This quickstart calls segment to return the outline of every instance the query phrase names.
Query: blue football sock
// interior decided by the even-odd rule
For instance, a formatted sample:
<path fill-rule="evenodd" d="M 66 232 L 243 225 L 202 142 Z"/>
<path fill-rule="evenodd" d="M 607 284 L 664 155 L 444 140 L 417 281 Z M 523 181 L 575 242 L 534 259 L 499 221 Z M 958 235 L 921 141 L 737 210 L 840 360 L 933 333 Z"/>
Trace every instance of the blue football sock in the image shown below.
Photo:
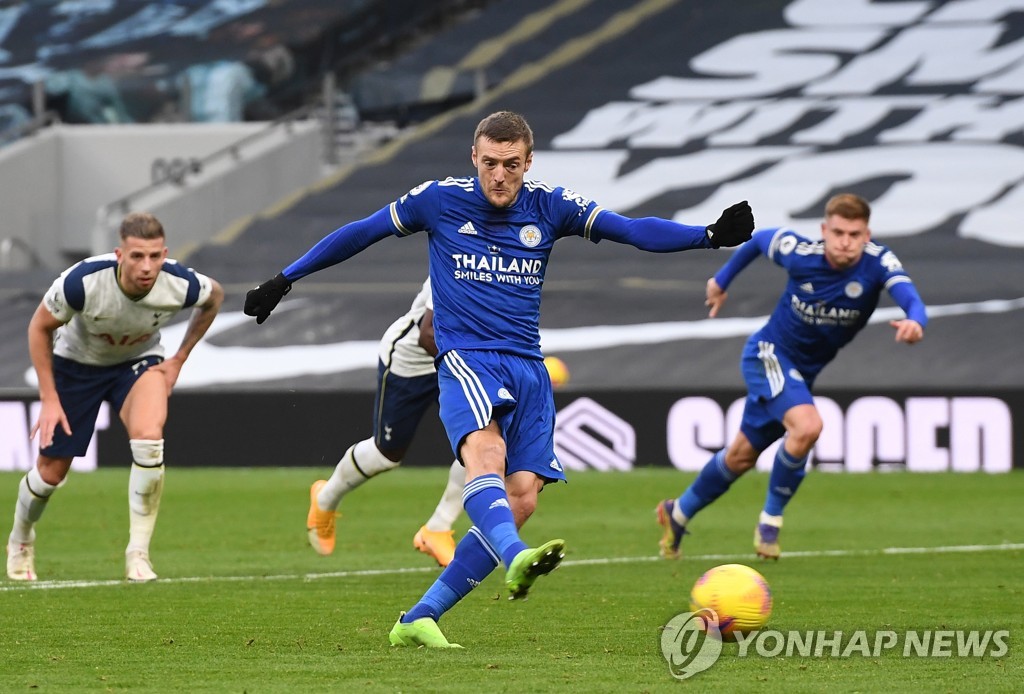
<path fill-rule="evenodd" d="M 485 474 L 470 481 L 466 484 L 463 494 L 463 502 L 467 514 L 491 547 L 495 549 L 507 568 L 517 554 L 528 547 L 520 538 L 509 503 L 503 479 L 498 474 Z"/>
<path fill-rule="evenodd" d="M 764 508 L 766 514 L 774 516 L 781 516 L 785 507 L 797 490 L 805 475 L 807 456 L 798 459 L 793 457 L 786 452 L 784 446 L 780 446 L 774 461 Z"/>
<path fill-rule="evenodd" d="M 453 559 L 419 601 L 402 618 L 402 622 L 408 623 L 423 617 L 428 617 L 436 621 L 489 575 L 499 563 L 498 555 L 489 546 L 476 527 L 472 527 L 463 539 L 457 545 Z"/>
<path fill-rule="evenodd" d="M 682 514 L 689 520 L 693 518 L 696 513 L 726 492 L 737 476 L 725 466 L 725 450 L 719 450 L 702 469 L 692 484 L 677 500 L 677 506 Z"/>

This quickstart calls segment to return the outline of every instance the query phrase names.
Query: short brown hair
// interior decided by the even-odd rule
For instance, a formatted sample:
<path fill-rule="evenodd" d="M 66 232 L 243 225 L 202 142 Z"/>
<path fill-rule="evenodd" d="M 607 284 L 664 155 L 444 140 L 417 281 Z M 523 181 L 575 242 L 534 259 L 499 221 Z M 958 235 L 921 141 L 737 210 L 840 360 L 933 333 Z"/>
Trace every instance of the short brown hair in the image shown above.
<path fill-rule="evenodd" d="M 120 227 L 120 237 L 123 241 L 129 237 L 143 239 L 160 239 L 165 238 L 164 228 L 154 215 L 146 212 L 132 212 L 125 216 Z"/>
<path fill-rule="evenodd" d="M 526 144 L 527 154 L 532 153 L 534 146 L 534 139 L 532 130 L 523 116 L 510 111 L 498 111 L 487 116 L 478 124 L 474 136 L 474 146 L 481 137 L 500 143 L 514 143 L 522 141 Z"/>
<path fill-rule="evenodd" d="M 825 214 L 826 218 L 833 215 L 837 215 L 845 219 L 870 221 L 871 208 L 868 202 L 863 198 L 857 195 L 849 193 L 842 193 L 834 196 L 828 201 L 825 207 Z"/>

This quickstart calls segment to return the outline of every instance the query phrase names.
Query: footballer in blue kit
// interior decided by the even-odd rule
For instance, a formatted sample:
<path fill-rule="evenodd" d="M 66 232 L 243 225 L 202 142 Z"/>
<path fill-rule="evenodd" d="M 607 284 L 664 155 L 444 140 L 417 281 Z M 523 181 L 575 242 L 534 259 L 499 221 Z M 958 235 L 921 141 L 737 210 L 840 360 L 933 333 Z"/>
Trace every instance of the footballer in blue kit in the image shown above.
<path fill-rule="evenodd" d="M 870 241 L 868 202 L 858 196 L 846 193 L 832 197 L 826 205 L 821 240 L 809 240 L 786 228 L 759 229 L 707 283 L 706 304 L 715 318 L 727 298 L 726 290 L 738 273 L 761 254 L 787 270 L 788 284 L 767 323 L 747 340 L 740 362 L 748 393 L 739 432 L 728 448 L 715 453 L 682 496 L 664 501 L 655 508 L 662 531 L 660 546 L 662 557 L 676 559 L 687 524 L 696 513 L 726 492 L 735 479 L 754 466 L 760 454 L 779 438 L 785 437 L 773 463 L 765 504 L 755 528 L 754 547 L 760 557 L 778 559 L 781 552 L 778 540 L 785 506 L 800 487 L 809 455 L 823 427 L 811 393 L 816 376 L 867 323 L 884 288 L 905 313 L 906 318 L 889 322 L 896 331 L 896 341 L 912 344 L 922 339 L 927 319 L 925 305 L 896 255 L 888 248 Z"/>
<path fill-rule="evenodd" d="M 457 545 L 454 558 L 420 600 L 396 622 L 388 638 L 396 646 L 456 647 L 441 632 L 436 622 L 501 563 L 506 566 L 506 586 L 510 599 L 524 599 L 536 579 L 557 567 L 564 555 L 564 540 L 556 539 L 531 548 L 520 539 L 519 530 L 536 508 L 538 494 L 546 483 L 565 479 L 553 447 L 554 407 L 551 382 L 543 363 L 539 334 L 541 290 L 552 245 L 560 238 L 573 235 L 595 242 L 607 239 L 657 253 L 738 245 L 750 238 L 754 218 L 746 201 L 731 206 L 710 226 L 690 226 L 657 218 L 627 219 L 570 190 L 524 179 L 533 159 L 534 135 L 522 115 L 502 110 L 483 118 L 474 134 L 470 156 L 478 175 L 425 182 L 374 214 L 336 229 L 276 276 L 247 292 L 244 310 L 262 324 L 296 280 L 347 259 L 385 237 L 428 233 L 430 279 L 433 289 L 440 414 L 454 452 L 467 470 L 462 504 L 474 525 Z"/>

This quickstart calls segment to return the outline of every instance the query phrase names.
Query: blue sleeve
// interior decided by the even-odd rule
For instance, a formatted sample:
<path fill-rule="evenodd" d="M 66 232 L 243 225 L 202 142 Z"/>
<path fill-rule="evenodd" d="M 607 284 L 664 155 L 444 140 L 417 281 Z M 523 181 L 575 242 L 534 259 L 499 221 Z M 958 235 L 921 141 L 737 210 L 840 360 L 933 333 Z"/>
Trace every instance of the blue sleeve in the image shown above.
<path fill-rule="evenodd" d="M 890 294 L 894 300 L 903 310 L 906 314 L 908 318 L 917 322 L 924 328 L 927 324 L 927 319 L 926 308 L 913 283 L 909 281 L 903 281 L 891 285 L 889 289 Z"/>
<path fill-rule="evenodd" d="M 729 259 L 714 276 L 715 281 L 723 291 L 727 290 L 728 286 L 739 273 L 756 258 L 760 255 L 767 255 L 768 251 L 776 230 L 771 228 L 754 232 L 750 240 L 740 245 Z"/>
<path fill-rule="evenodd" d="M 63 284 L 64 299 L 70 308 L 77 312 L 81 312 L 84 308 L 85 296 L 83 277 L 81 273 L 72 271 L 65 278 Z"/>
<path fill-rule="evenodd" d="M 690 226 L 655 217 L 629 218 L 604 209 L 593 224 L 593 230 L 596 234 L 595 241 L 605 238 L 647 251 L 662 253 L 701 248 L 712 248 L 704 227 Z"/>
<path fill-rule="evenodd" d="M 392 220 L 390 206 L 381 209 L 370 216 L 344 225 L 323 238 L 301 257 L 284 269 L 283 274 L 289 281 L 295 281 L 315 272 L 342 262 L 388 236 L 395 234 L 395 227 Z"/>
<path fill-rule="evenodd" d="M 70 308 L 79 313 L 84 309 L 85 295 L 84 278 L 89 274 L 111 268 L 116 268 L 117 260 L 111 255 L 95 260 L 86 259 L 73 266 L 64 274 L 63 289 L 65 300 Z"/>

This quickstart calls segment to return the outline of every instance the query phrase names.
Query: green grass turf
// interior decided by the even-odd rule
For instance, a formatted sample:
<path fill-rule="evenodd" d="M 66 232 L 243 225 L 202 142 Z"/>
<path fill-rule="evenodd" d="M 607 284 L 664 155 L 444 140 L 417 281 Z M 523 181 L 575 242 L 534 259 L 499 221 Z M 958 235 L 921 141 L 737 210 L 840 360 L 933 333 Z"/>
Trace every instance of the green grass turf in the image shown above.
<path fill-rule="evenodd" d="M 344 502 L 337 553 L 329 557 L 316 556 L 304 541 L 309 483 L 327 470 L 293 469 L 170 469 L 152 555 L 162 582 L 129 586 L 120 581 L 127 533 L 126 469 L 74 475 L 57 494 L 38 527 L 37 570 L 57 587 L 36 590 L 0 580 L 0 691 L 269 692 L 467 692 L 500 691 L 669 692 L 695 686 L 730 691 L 1024 691 L 1022 550 L 882 554 L 882 548 L 1024 544 L 1024 475 L 811 474 L 787 514 L 781 562 L 757 563 L 751 555 L 752 530 L 764 494 L 766 475 L 750 474 L 693 522 L 681 562 L 655 560 L 658 531 L 652 510 L 659 499 L 679 494 L 693 476 L 665 469 L 572 474 L 570 484 L 546 490 L 523 538 L 532 543 L 563 536 L 568 543 L 567 565 L 538 583 L 527 602 L 507 602 L 499 570 L 440 622 L 447 636 L 467 649 L 455 652 L 389 648 L 386 636 L 399 611 L 412 605 L 439 571 L 410 545 L 413 533 L 430 513 L 446 481 L 445 469 L 400 469 L 355 492 Z M 1009 651 L 1004 657 L 903 657 L 901 647 L 878 656 L 739 658 L 737 644 L 727 644 L 717 664 L 683 683 L 672 678 L 660 649 L 660 627 L 687 607 L 692 582 L 711 566 L 738 560 L 760 569 L 775 591 L 770 629 L 898 631 L 938 629 L 1009 629 Z M 0 515 L 10 519 L 20 474 L 0 473 Z M 463 516 L 456 527 L 460 535 L 469 525 Z"/>

